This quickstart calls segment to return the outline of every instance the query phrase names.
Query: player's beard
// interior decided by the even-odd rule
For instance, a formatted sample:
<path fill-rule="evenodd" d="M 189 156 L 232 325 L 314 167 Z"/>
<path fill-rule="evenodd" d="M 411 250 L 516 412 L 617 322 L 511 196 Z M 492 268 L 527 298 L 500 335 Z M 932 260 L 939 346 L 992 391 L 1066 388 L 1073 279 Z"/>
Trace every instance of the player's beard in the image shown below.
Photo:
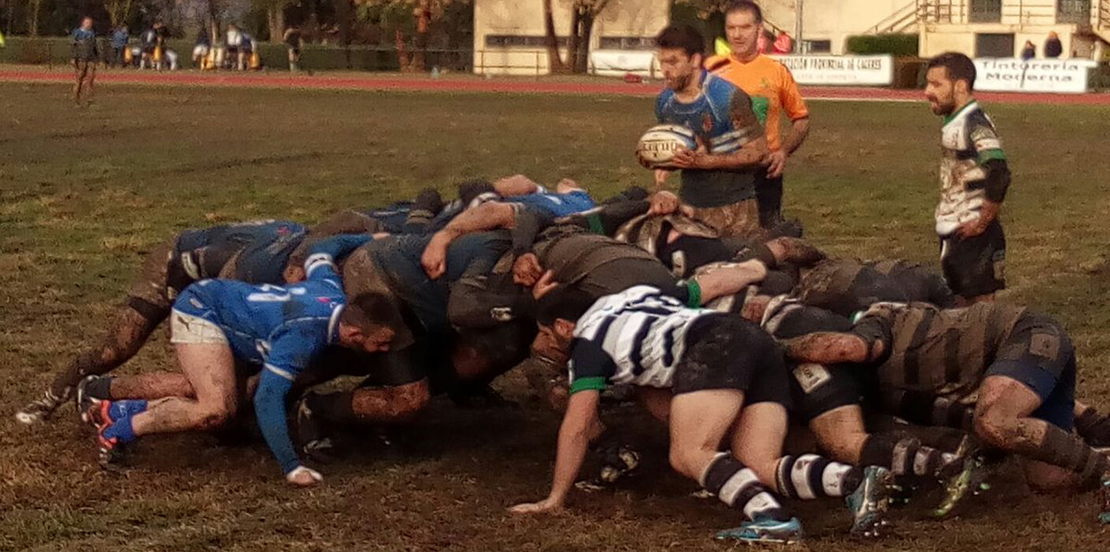
<path fill-rule="evenodd" d="M 935 115 L 942 116 L 949 116 L 955 111 L 955 101 L 951 98 L 946 102 L 942 102 L 939 98 L 933 97 L 927 98 L 930 103 L 930 106 Z"/>
<path fill-rule="evenodd" d="M 677 92 L 683 91 L 688 85 L 693 77 L 689 74 L 684 75 L 677 75 L 668 79 L 667 80 L 667 86 Z"/>

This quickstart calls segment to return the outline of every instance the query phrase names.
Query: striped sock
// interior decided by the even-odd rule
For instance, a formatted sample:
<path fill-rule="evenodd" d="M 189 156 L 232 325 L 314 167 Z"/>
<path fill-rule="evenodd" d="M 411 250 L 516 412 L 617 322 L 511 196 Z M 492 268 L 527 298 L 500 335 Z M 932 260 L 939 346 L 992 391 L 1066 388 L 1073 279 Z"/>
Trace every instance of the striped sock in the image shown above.
<path fill-rule="evenodd" d="M 861 464 L 888 467 L 894 475 L 935 476 L 946 466 L 958 458 L 954 454 L 946 453 L 931 447 L 923 446 L 918 439 L 903 432 L 877 433 L 868 437 L 864 444 L 860 459 Z"/>
<path fill-rule="evenodd" d="M 834 462 L 817 455 L 807 454 L 799 457 L 785 456 L 780 459 L 777 468 L 777 484 L 781 493 L 788 498 L 797 498 L 807 500 L 828 497 L 842 497 L 854 491 L 863 480 L 863 468 Z"/>
<path fill-rule="evenodd" d="M 762 484 L 754 472 L 727 453 L 719 453 L 708 465 L 699 481 L 703 488 L 717 496 L 720 500 L 730 507 L 742 510 L 749 519 L 788 521 L 790 517 L 769 488 Z"/>

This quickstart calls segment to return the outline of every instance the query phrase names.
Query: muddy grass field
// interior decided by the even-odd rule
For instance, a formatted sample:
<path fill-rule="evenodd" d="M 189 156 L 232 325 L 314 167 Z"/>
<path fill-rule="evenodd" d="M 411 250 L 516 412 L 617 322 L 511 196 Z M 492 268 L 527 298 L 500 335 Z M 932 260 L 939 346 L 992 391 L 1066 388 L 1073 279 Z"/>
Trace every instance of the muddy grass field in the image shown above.
<path fill-rule="evenodd" d="M 0 84 L 0 440 L 0 550 L 551 550 L 720 550 L 743 546 L 712 541 L 715 530 L 738 524 L 738 516 L 717 503 L 688 496 L 695 487 L 666 468 L 665 434 L 634 407 L 620 407 L 613 416 L 646 446 L 642 475 L 615 491 L 574 495 L 567 511 L 551 517 L 510 517 L 505 507 L 547 493 L 559 417 L 532 400 L 521 375 L 510 373 L 495 385 L 520 408 L 462 409 L 443 398 L 388 447 L 367 432 L 343 434 L 344 456 L 323 468 L 327 481 L 315 490 L 288 488 L 260 439 L 197 435 L 143 439 L 124 474 L 104 473 L 96 466 L 92 434 L 67 408 L 47 426 L 19 426 L 10 415 L 46 384 L 83 342 L 97 337 L 148 249 L 183 228 L 258 218 L 290 218 L 311 223 L 340 208 L 379 206 L 432 184 L 445 193 L 461 178 L 525 173 L 544 183 L 574 177 L 602 198 L 628 185 L 651 183 L 631 154 L 637 137 L 652 121 L 651 99 L 102 86 L 97 104 L 89 111 L 72 108 L 63 86 Z M 1001 299 L 1039 306 L 1067 323 L 1080 354 L 1080 397 L 1110 409 L 1110 146 L 1106 139 L 1108 108 L 988 105 L 1009 152 L 1015 177 L 1003 214 L 1009 244 L 1008 289 Z M 868 258 L 897 257 L 936 262 L 931 217 L 936 195 L 939 120 L 922 104 L 814 103 L 812 137 L 788 169 L 786 208 L 806 224 L 807 236 L 834 253 Z M 1110 529 L 1097 526 L 1095 497 L 1032 495 L 1013 466 L 1004 465 L 992 479 L 993 491 L 970 500 L 953 520 L 930 520 L 935 492 L 894 513 L 895 533 L 880 542 L 847 540 L 848 514 L 838 501 L 798 505 L 813 550 L 1016 551 L 1093 551 L 1110 549 Z M 164 332 L 121 370 L 134 372 L 174 368 Z"/>

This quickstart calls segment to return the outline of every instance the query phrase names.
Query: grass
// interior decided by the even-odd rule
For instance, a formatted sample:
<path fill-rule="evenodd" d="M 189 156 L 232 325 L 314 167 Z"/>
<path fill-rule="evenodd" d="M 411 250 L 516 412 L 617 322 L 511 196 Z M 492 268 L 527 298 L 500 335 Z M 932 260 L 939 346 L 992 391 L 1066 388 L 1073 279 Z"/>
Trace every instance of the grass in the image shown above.
<path fill-rule="evenodd" d="M 339 463 L 325 467 L 327 485 L 307 492 L 286 488 L 260 442 L 229 446 L 202 435 L 148 439 L 136 450 L 135 468 L 123 475 L 104 474 L 95 465 L 91 435 L 70 415 L 31 431 L 10 417 L 86 341 L 97 336 L 146 250 L 180 229 L 223 221 L 270 217 L 314 221 L 342 207 L 380 205 L 431 184 L 446 192 L 461 178 L 522 173 L 550 183 L 565 175 L 588 185 L 599 197 L 650 179 L 631 156 L 635 140 L 651 120 L 651 99 L 125 87 L 103 87 L 95 109 L 74 110 L 62 86 L 0 84 L 0 363 L 4 381 L 0 413 L 0 549 L 63 550 L 721 550 L 709 535 L 738 519 L 719 505 L 686 497 L 694 487 L 665 468 L 665 437 L 634 408 L 618 412 L 649 445 L 648 476 L 617 492 L 575 497 L 566 513 L 546 518 L 509 517 L 504 507 L 546 493 L 558 418 L 528 400 L 519 374 L 511 374 L 498 385 L 525 407 L 510 412 L 462 411 L 442 401 L 412 427 L 399 451 L 382 450 L 368 438 Z M 1110 158 L 1105 152 L 1106 107 L 990 106 L 1011 158 L 1016 179 L 1004 213 L 1010 248 L 1007 300 L 1039 306 L 1067 323 L 1080 351 L 1080 396 L 1110 408 L 1110 338 L 1107 333 Z M 792 162 L 787 183 L 787 209 L 805 222 L 810 237 L 837 254 L 871 258 L 898 256 L 935 264 L 931 217 L 937 194 L 938 120 L 919 104 L 814 103 L 814 135 Z M 1110 532 L 1092 522 L 1097 506 L 1092 495 L 1049 497 L 1030 494 L 1016 471 L 1006 469 L 989 495 L 974 499 L 958 520 L 931 521 L 925 501 L 896 514 L 897 534 L 876 544 L 846 541 L 847 513 L 835 501 L 799 505 L 814 550 L 1098 550 L 1110 541 Z M 124 371 L 173 369 L 165 337 L 160 334 Z"/>

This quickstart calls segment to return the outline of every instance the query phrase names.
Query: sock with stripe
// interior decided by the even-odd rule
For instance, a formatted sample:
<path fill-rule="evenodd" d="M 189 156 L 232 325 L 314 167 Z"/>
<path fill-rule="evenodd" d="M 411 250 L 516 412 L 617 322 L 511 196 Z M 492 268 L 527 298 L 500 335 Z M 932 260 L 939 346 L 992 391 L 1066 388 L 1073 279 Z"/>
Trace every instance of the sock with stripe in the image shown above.
<path fill-rule="evenodd" d="M 719 453 L 707 466 L 699 482 L 706 490 L 714 494 L 729 507 L 741 510 L 750 520 L 788 521 L 791 517 L 775 496 L 772 490 L 762 483 L 753 471 L 727 453 Z"/>
<path fill-rule="evenodd" d="M 807 500 L 828 497 L 843 497 L 855 491 L 863 479 L 863 469 L 853 466 L 832 461 L 818 455 L 808 454 L 797 457 L 787 455 L 780 459 L 776 471 L 777 485 L 781 494 L 788 498 L 795 498 Z"/>
<path fill-rule="evenodd" d="M 918 439 L 903 432 L 885 432 L 870 435 L 864 443 L 860 456 L 860 463 L 865 466 L 871 465 L 888 467 L 894 475 L 937 476 L 945 466 L 957 459 L 956 455 L 922 445 Z"/>

